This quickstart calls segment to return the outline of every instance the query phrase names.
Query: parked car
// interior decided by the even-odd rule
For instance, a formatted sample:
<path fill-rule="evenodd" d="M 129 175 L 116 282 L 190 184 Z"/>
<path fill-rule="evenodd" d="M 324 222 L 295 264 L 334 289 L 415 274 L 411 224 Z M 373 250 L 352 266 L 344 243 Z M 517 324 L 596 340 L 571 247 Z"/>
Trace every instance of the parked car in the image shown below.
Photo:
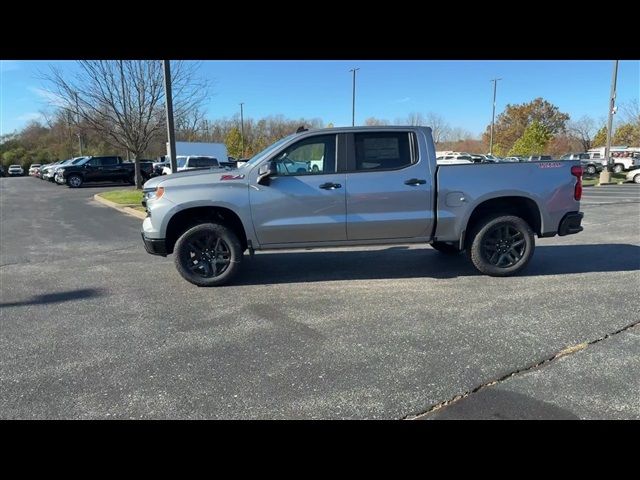
<path fill-rule="evenodd" d="M 31 164 L 29 168 L 28 173 L 30 175 L 35 175 L 35 173 L 37 170 L 41 165 L 42 164 Z"/>
<path fill-rule="evenodd" d="M 14 176 L 22 176 L 24 175 L 24 171 L 21 165 L 10 165 L 8 169 L 8 175 L 9 177 Z"/>
<path fill-rule="evenodd" d="M 513 156 L 508 156 L 510 157 L 506 157 L 501 160 L 503 162 L 507 162 L 514 163 L 519 162 L 521 161 L 519 157 Z"/>
<path fill-rule="evenodd" d="M 560 157 L 561 161 L 569 160 L 567 161 L 580 160 L 585 175 L 594 175 L 601 172 L 604 168 L 601 160 L 593 159 L 589 153 L 584 152 L 582 153 L 572 153 L 566 154 Z"/>
<path fill-rule="evenodd" d="M 88 157 L 77 157 L 66 160 L 58 164 L 47 170 L 46 177 L 48 180 L 56 183 L 61 184 L 59 180 L 59 173 L 62 168 L 69 166 L 78 164 Z"/>
<path fill-rule="evenodd" d="M 0 165 L 0 177 L 5 177 L 6 171 L 5 173 L 5 169 L 3 165 Z"/>
<path fill-rule="evenodd" d="M 442 165 L 465 164 L 474 163 L 474 162 L 470 154 L 466 154 L 452 153 L 453 154 L 448 154 L 436 158 L 436 163 Z"/>
<path fill-rule="evenodd" d="M 538 156 L 529 156 L 526 161 L 532 162 L 543 161 L 551 161 L 553 160 L 552 156 L 548 155 L 540 155 Z"/>
<path fill-rule="evenodd" d="M 65 183 L 72 188 L 76 188 L 87 182 L 104 181 L 125 181 L 131 184 L 135 184 L 135 162 L 125 162 L 120 156 L 93 156 L 86 157 L 76 164 L 63 166 L 57 170 L 60 177 L 60 182 Z M 146 162 L 140 162 L 141 174 L 144 180 L 149 180 L 152 170 L 152 162 L 148 161 Z"/>
<path fill-rule="evenodd" d="M 220 164 L 216 158 L 207 156 L 176 156 L 177 164 L 177 172 L 199 168 L 219 168 Z M 170 164 L 163 168 L 162 174 L 167 175 L 172 174 Z"/>
<path fill-rule="evenodd" d="M 491 276 L 509 276 L 521 271 L 531 259 L 535 248 L 535 238 L 569 235 L 582 231 L 580 207 L 582 169 L 577 161 L 518 165 L 493 164 L 489 169 L 482 165 L 437 165 L 431 129 L 427 127 L 346 127 L 303 131 L 284 138 L 259 153 L 238 169 L 229 171 L 197 171 L 153 178 L 144 185 L 144 201 L 148 215 L 142 223 L 142 239 L 148 253 L 163 256 L 174 253 L 176 269 L 187 281 L 200 286 L 224 285 L 237 273 L 245 251 L 381 244 L 429 243 L 442 254 L 456 254 L 466 250 L 473 265 L 478 271 Z M 322 153 L 325 160 L 329 160 L 320 173 L 298 172 L 280 168 L 278 163 L 292 159 L 303 149 Z"/>
<path fill-rule="evenodd" d="M 629 171 L 626 175 L 626 180 L 628 181 L 632 181 L 636 183 L 640 184 L 640 166 Z"/>

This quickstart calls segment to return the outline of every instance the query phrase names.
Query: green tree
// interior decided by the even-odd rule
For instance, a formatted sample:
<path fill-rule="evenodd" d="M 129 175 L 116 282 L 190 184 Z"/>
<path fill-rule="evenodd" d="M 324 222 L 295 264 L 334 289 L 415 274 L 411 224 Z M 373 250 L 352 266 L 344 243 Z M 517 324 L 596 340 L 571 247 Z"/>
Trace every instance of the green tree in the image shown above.
<path fill-rule="evenodd" d="M 596 134 L 593 139 L 592 143 L 592 147 L 601 147 L 606 145 L 607 135 L 607 130 L 606 126 L 603 126 Z"/>
<path fill-rule="evenodd" d="M 535 121 L 544 127 L 553 136 L 566 131 L 566 124 L 569 119 L 569 115 L 560 111 L 558 107 L 542 98 L 537 98 L 530 102 L 514 105 L 508 104 L 503 112 L 496 119 L 494 131 L 494 152 L 500 152 L 509 151 L 524 134 L 525 130 Z M 488 125 L 483 137 L 484 142 L 489 143 L 491 125 Z"/>
<path fill-rule="evenodd" d="M 240 129 L 236 127 L 232 127 L 227 133 L 224 141 L 227 147 L 229 155 L 237 159 L 242 158 L 242 139 Z"/>
<path fill-rule="evenodd" d="M 622 145 L 633 146 L 640 145 L 640 125 L 634 125 L 630 123 L 626 123 L 618 127 L 615 132 L 613 139 L 613 143 L 617 145 Z"/>
<path fill-rule="evenodd" d="M 545 126 L 537 121 L 533 121 L 525 130 L 522 136 L 518 139 L 510 150 L 508 155 L 540 155 L 544 153 L 548 143 L 553 136 L 548 127 Z"/>

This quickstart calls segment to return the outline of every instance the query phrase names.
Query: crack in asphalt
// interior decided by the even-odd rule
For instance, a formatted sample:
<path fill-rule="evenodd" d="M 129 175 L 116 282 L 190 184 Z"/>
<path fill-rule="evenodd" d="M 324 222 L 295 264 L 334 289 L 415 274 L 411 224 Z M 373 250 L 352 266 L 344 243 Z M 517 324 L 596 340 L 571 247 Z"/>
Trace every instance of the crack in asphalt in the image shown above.
<path fill-rule="evenodd" d="M 615 331 L 608 333 L 603 336 L 588 342 L 584 342 L 579 344 L 567 347 L 547 358 L 529 366 L 515 370 L 497 379 L 486 382 L 478 386 L 473 389 L 457 395 L 447 400 L 437 403 L 424 412 L 414 415 L 408 415 L 402 418 L 404 420 L 415 420 L 455 403 L 476 393 L 483 389 L 502 382 L 514 376 L 523 374 L 532 370 L 539 368 L 560 358 L 574 354 L 602 341 L 635 327 L 640 325 L 640 319 Z"/>

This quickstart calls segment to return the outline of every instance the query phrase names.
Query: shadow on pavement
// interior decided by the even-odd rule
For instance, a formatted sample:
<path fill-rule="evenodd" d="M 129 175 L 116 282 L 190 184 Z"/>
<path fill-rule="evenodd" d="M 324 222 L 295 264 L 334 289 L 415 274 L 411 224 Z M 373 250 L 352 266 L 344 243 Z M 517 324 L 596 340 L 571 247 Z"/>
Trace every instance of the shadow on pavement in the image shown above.
<path fill-rule="evenodd" d="M 31 297 L 31 299 L 23 301 L 0 303 L 0 307 L 10 307 L 56 303 L 79 300 L 96 297 L 105 295 L 100 289 L 80 289 L 78 290 L 72 290 L 64 292 L 49 294 L 38 295 Z"/>
<path fill-rule="evenodd" d="M 430 248 L 410 249 L 403 247 L 391 247 L 386 249 L 371 251 L 335 251 L 327 252 L 307 251 L 260 253 L 252 259 L 246 258 L 239 274 L 231 284 L 236 285 L 248 285 L 349 280 L 414 278 L 426 277 L 441 279 L 481 275 L 471 264 L 465 255 L 445 256 Z M 518 275 L 522 277 L 601 272 L 640 271 L 640 247 L 628 244 L 594 244 L 590 245 L 552 245 L 538 246 L 530 263 L 524 271 Z"/>
<path fill-rule="evenodd" d="M 542 401 L 526 395 L 496 388 L 486 388 L 459 401 L 421 418 L 423 420 L 564 420 L 575 420 L 580 418 L 568 410 L 547 402 Z"/>

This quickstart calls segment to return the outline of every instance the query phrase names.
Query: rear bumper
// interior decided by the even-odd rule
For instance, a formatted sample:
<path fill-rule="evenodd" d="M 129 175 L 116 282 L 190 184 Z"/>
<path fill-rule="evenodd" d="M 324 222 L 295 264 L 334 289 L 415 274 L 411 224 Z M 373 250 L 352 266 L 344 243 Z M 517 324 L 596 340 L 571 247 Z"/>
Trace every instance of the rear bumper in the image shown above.
<path fill-rule="evenodd" d="M 141 233 L 146 252 L 150 254 L 162 256 L 167 256 L 167 252 L 166 248 L 165 239 L 153 239 L 145 237 L 144 232 Z"/>
<path fill-rule="evenodd" d="M 584 215 L 582 212 L 570 212 L 565 215 L 561 221 L 558 231 L 558 235 L 562 236 L 579 233 L 579 232 L 583 231 L 583 227 L 581 226 L 581 222 Z"/>

